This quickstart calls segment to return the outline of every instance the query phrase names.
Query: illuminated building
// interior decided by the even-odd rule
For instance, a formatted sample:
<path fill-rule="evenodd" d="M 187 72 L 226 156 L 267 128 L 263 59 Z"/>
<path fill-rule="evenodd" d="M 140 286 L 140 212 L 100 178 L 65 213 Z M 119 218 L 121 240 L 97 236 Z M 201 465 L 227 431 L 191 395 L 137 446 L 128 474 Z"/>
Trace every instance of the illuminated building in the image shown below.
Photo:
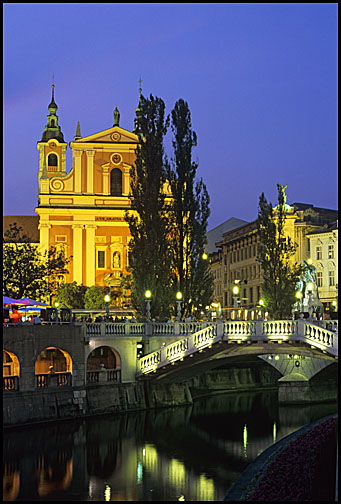
<path fill-rule="evenodd" d="M 135 159 L 135 151 L 138 140 L 137 135 L 119 126 L 120 115 L 116 106 L 113 115 L 113 125 L 102 131 L 82 137 L 78 121 L 74 140 L 68 144 L 72 150 L 72 168 L 67 173 L 66 164 L 66 153 L 67 145 L 58 122 L 57 107 L 54 97 L 54 86 L 52 86 L 52 98 L 48 108 L 47 122 L 41 140 L 36 143 L 39 154 L 39 168 L 38 175 L 39 185 L 38 206 L 35 210 L 39 217 L 40 244 L 43 250 L 53 246 L 64 251 L 66 256 L 73 256 L 72 260 L 68 266 L 69 272 L 64 278 L 65 282 L 75 282 L 89 287 L 94 285 L 111 287 L 113 297 L 120 297 L 124 294 L 120 289 L 121 279 L 128 266 L 128 245 L 130 237 L 129 227 L 124 218 L 125 211 L 130 208 L 130 171 Z"/>
<path fill-rule="evenodd" d="M 232 289 L 234 284 L 237 280 L 240 288 L 240 306 L 249 310 L 256 307 L 261 296 L 262 272 L 259 264 L 256 259 L 259 240 L 257 229 L 257 222 L 256 220 L 222 234 L 221 239 L 215 243 L 218 251 L 211 253 L 210 258 L 212 268 L 215 272 L 215 283 L 220 283 L 220 296 L 223 314 L 227 315 L 227 309 L 233 307 L 233 296 Z M 298 245 L 293 260 L 299 262 L 310 258 L 310 253 L 309 233 L 316 231 L 323 225 L 333 222 L 337 219 L 338 211 L 315 207 L 310 204 L 294 203 L 286 215 L 285 228 L 285 234 Z"/>
<path fill-rule="evenodd" d="M 308 234 L 307 237 L 310 243 L 310 255 L 311 263 L 316 269 L 316 278 L 319 298 L 324 305 L 326 310 L 332 312 L 338 311 L 338 220 L 330 225 L 326 225 Z"/>

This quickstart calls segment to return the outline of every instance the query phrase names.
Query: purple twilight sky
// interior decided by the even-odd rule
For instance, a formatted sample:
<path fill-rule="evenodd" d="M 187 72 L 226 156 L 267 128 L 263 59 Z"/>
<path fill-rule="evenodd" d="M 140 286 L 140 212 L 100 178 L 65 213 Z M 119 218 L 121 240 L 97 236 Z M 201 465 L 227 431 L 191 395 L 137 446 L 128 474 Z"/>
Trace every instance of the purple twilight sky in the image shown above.
<path fill-rule="evenodd" d="M 138 81 L 141 75 L 143 94 L 161 97 L 169 114 L 179 97 L 188 102 L 192 116 L 192 125 L 198 136 L 198 145 L 193 152 L 193 159 L 199 162 L 198 175 L 204 179 L 212 200 L 208 230 L 233 216 L 250 221 L 257 217 L 258 199 L 262 191 L 274 205 L 277 200 L 276 183 L 288 185 L 286 192 L 288 204 L 296 201 L 334 209 L 337 205 L 337 4 L 213 4 L 140 4 L 90 3 L 66 4 L 4 3 L 4 215 L 34 215 L 37 202 L 38 142 L 46 125 L 53 73 L 59 121 L 66 142 L 72 141 L 79 120 L 83 137 L 112 127 L 114 106 L 121 112 L 120 126 L 131 131 L 138 99 Z M 71 170 L 71 151 L 68 147 L 67 171 Z"/>

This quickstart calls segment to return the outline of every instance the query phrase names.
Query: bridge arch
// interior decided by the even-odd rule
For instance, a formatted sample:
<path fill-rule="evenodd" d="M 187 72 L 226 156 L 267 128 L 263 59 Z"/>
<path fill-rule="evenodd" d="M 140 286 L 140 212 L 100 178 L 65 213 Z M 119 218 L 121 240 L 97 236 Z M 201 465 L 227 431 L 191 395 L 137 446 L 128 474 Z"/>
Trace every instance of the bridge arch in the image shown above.
<path fill-rule="evenodd" d="M 35 368 L 36 386 L 37 388 L 51 386 L 68 386 L 72 385 L 72 371 L 73 365 L 71 355 L 65 350 L 56 346 L 50 346 L 40 351 L 35 360 Z"/>
<path fill-rule="evenodd" d="M 55 373 L 66 372 L 72 374 L 72 359 L 69 353 L 65 350 L 61 348 L 54 346 L 50 346 L 42 350 L 38 355 L 35 361 L 35 374 L 42 374 L 51 373 L 51 371 Z"/>
<path fill-rule="evenodd" d="M 19 359 L 16 354 L 8 350 L 3 349 L 3 391 L 14 391 L 19 389 L 20 368 L 20 364 Z"/>
<path fill-rule="evenodd" d="M 121 382 L 121 357 L 118 351 L 109 345 L 99 345 L 90 352 L 86 361 L 87 383 L 110 382 Z"/>
<path fill-rule="evenodd" d="M 20 365 L 19 360 L 16 354 L 12 352 L 5 349 L 3 349 L 3 376 L 20 376 Z"/>

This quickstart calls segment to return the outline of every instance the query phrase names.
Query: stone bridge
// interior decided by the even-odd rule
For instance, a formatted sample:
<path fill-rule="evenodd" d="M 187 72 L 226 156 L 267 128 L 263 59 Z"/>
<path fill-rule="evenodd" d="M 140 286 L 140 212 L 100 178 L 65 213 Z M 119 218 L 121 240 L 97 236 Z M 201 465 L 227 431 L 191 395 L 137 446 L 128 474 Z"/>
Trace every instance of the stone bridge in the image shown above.
<path fill-rule="evenodd" d="M 338 355 L 338 342 L 337 323 L 330 328 L 303 320 L 284 320 L 280 321 L 249 321 L 221 322 L 213 323 L 187 336 L 162 347 L 140 359 L 137 377 L 141 379 L 160 380 L 165 379 L 169 380 L 184 379 L 196 374 L 202 370 L 212 369 L 223 364 L 228 358 L 245 355 L 266 355 L 268 363 L 274 366 L 283 374 L 288 375 L 299 371 L 308 380 L 322 369 L 331 363 L 337 361 Z"/>

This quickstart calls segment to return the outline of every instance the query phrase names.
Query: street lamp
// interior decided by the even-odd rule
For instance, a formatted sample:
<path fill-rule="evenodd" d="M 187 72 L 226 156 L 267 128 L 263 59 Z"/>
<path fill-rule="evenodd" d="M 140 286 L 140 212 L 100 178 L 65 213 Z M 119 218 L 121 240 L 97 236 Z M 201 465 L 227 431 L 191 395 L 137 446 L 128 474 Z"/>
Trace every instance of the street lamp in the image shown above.
<path fill-rule="evenodd" d="M 109 307 L 110 297 L 107 293 L 104 298 L 106 305 L 106 317 L 108 320 L 109 316 Z"/>
<path fill-rule="evenodd" d="M 56 311 L 56 322 L 58 325 L 59 321 L 58 314 L 58 310 L 59 302 L 56 301 L 55 303 Z"/>
<path fill-rule="evenodd" d="M 259 304 L 261 308 L 261 319 L 263 319 L 263 311 L 264 303 L 263 299 L 259 299 Z"/>
<path fill-rule="evenodd" d="M 182 294 L 179 290 L 176 294 L 177 302 L 177 321 L 180 321 L 181 315 L 181 304 Z"/>
<path fill-rule="evenodd" d="M 302 312 L 301 301 L 302 294 L 301 291 L 297 291 L 296 294 L 297 302 L 298 306 L 298 310 L 300 314 Z"/>
<path fill-rule="evenodd" d="M 208 255 L 204 252 L 202 255 L 202 259 L 207 260 L 208 259 Z"/>
<path fill-rule="evenodd" d="M 146 310 L 147 322 L 150 322 L 150 304 L 151 292 L 150 290 L 146 290 L 145 292 L 146 304 Z"/>
<path fill-rule="evenodd" d="M 239 293 L 239 289 L 238 285 L 234 285 L 233 289 L 232 290 L 233 294 L 234 306 L 235 320 L 237 320 L 237 315 L 238 305 L 237 298 Z"/>
<path fill-rule="evenodd" d="M 311 322 L 312 318 L 313 309 L 312 302 L 312 296 L 313 286 L 312 282 L 309 282 L 307 285 L 308 294 L 309 298 L 308 301 L 308 305 L 309 319 Z"/>

